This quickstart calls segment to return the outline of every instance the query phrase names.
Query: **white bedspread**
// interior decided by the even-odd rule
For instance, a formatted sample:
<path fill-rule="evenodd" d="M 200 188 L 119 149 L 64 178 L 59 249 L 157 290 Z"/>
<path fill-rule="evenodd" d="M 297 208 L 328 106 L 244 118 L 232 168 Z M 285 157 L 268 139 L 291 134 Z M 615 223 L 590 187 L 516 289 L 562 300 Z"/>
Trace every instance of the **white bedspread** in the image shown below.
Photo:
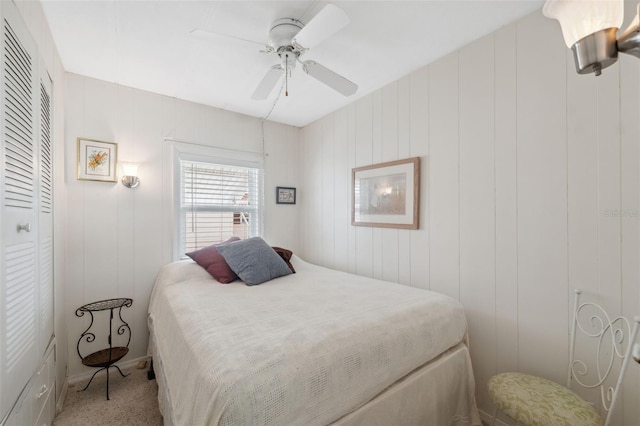
<path fill-rule="evenodd" d="M 467 329 L 463 308 L 455 299 L 436 293 L 343 273 L 315 266 L 294 258 L 293 263 L 297 272 L 251 288 L 240 281 L 229 284 L 219 284 L 203 269 L 190 260 L 165 265 L 158 276 L 149 307 L 149 322 L 154 334 L 155 349 L 163 363 L 166 385 L 169 391 L 171 422 L 176 425 L 322 425 L 330 423 L 362 406 L 396 381 L 463 340 Z"/>

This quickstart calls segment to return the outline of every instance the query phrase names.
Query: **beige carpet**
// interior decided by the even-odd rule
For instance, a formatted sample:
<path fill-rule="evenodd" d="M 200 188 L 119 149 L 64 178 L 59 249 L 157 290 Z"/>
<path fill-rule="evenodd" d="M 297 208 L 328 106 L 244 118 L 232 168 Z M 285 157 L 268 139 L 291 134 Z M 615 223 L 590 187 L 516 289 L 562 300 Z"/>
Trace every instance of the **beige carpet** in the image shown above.
<path fill-rule="evenodd" d="M 155 380 L 147 381 L 147 368 L 143 369 L 130 368 L 122 371 L 129 376 L 124 378 L 114 369 L 110 370 L 109 392 L 110 400 L 106 400 L 106 375 L 102 374 L 97 375 L 87 390 L 82 392 L 77 392 L 86 386 L 87 380 L 69 386 L 62 411 L 54 420 L 53 425 L 58 426 L 91 426 L 114 425 L 127 426 L 132 425 L 147 426 L 162 426 L 163 420 L 158 408 L 157 391 L 157 385 Z"/>

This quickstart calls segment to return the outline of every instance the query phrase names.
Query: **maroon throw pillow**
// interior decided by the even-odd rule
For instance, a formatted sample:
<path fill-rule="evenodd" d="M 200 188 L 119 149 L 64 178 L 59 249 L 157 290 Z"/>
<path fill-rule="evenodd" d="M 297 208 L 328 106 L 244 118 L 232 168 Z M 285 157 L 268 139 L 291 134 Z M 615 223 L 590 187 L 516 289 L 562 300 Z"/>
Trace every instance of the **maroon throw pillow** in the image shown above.
<path fill-rule="evenodd" d="M 225 260 L 215 247 L 220 244 L 216 244 L 185 254 L 210 273 L 215 279 L 221 283 L 229 283 L 235 281 L 238 277 L 230 268 Z M 233 236 L 221 244 L 229 243 L 231 242 L 240 240 L 240 238 Z"/>
<path fill-rule="evenodd" d="M 285 262 L 292 272 L 292 274 L 296 272 L 293 266 L 290 262 L 290 260 L 293 254 L 294 253 L 290 250 L 279 247 L 273 246 L 275 247 L 272 247 L 276 252 Z"/>

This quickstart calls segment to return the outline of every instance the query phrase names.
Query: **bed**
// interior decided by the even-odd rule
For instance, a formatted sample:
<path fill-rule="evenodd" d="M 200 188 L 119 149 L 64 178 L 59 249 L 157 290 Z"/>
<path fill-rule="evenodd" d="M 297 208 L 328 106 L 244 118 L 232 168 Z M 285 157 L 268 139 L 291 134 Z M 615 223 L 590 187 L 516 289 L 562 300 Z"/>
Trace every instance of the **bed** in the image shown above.
<path fill-rule="evenodd" d="M 481 425 L 474 396 L 475 386 L 466 338 L 467 325 L 463 309 L 459 302 L 445 295 L 314 266 L 293 255 L 291 262 L 296 272 L 255 286 L 247 286 L 241 281 L 220 285 L 207 271 L 191 260 L 178 261 L 164 266 L 159 273 L 152 294 L 149 308 L 150 352 L 159 389 L 159 402 L 165 425 L 397 425 Z"/>

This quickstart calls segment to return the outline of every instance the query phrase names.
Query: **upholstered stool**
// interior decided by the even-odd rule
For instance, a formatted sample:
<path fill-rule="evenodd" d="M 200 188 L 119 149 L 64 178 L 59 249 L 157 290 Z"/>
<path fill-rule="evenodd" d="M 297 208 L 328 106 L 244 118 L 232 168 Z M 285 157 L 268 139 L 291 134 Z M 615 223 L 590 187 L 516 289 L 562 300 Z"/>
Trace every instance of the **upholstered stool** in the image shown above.
<path fill-rule="evenodd" d="M 600 426 L 604 424 L 597 411 L 574 392 L 554 382 L 538 377 L 522 373 L 510 372 L 496 375 L 489 380 L 488 385 L 489 395 L 498 409 L 521 424 L 527 426 Z"/>

